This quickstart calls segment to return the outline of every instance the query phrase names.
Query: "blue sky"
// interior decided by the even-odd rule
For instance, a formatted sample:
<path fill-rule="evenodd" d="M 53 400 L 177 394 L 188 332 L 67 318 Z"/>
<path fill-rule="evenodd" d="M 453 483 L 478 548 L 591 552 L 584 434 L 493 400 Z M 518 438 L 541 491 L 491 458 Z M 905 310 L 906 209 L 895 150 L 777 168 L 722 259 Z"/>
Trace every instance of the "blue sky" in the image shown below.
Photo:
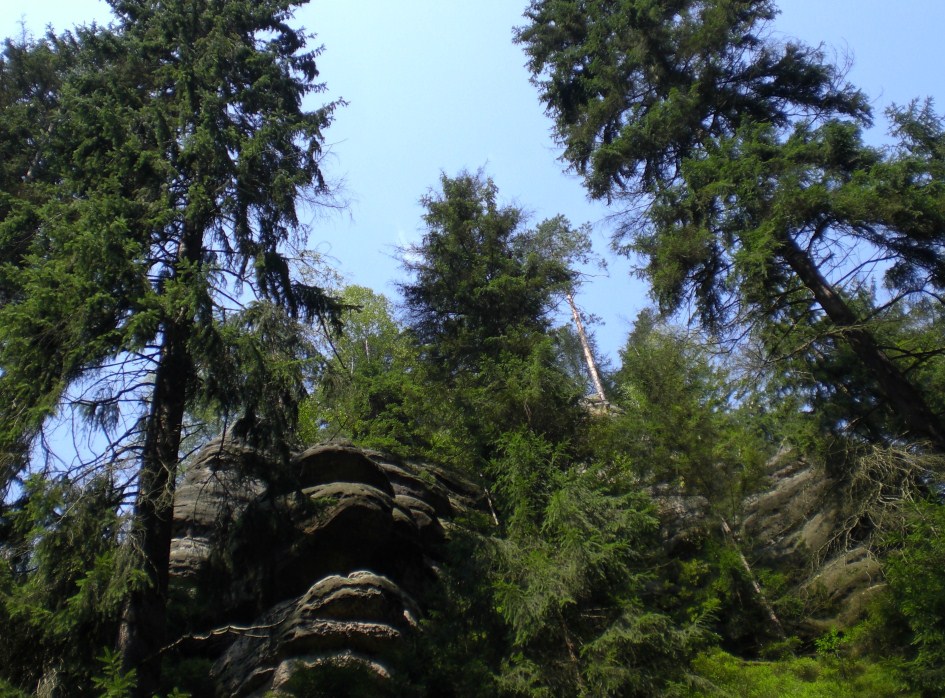
<path fill-rule="evenodd" d="M 607 252 L 611 228 L 606 207 L 587 201 L 578 179 L 562 172 L 547 120 L 528 79 L 521 50 L 511 42 L 511 28 L 520 23 L 525 0 L 314 0 L 296 13 L 298 22 L 319 35 L 317 41 L 326 47 L 319 66 L 329 89 L 326 99 L 342 97 L 349 102 L 327 134 L 332 150 L 325 167 L 349 206 L 343 211 L 323 211 L 311 218 L 310 246 L 324 253 L 347 279 L 395 296 L 394 282 L 404 279 L 395 250 L 419 239 L 421 210 L 417 200 L 437 182 L 441 171 L 452 176 L 462 169 L 482 169 L 497 182 L 502 199 L 530 211 L 534 222 L 562 213 L 576 223 L 593 222 L 596 247 L 609 263 L 609 276 L 590 279 L 577 298 L 586 311 L 602 318 L 594 328 L 601 349 L 615 360 L 634 316 L 647 302 L 645 285 L 630 278 L 631 262 Z M 939 111 L 945 111 L 945 1 L 936 0 L 784 0 L 773 31 L 824 47 L 841 61 L 853 58 L 849 78 L 871 97 L 878 115 L 889 103 L 905 103 L 914 97 L 936 96 Z M 0 8 L 0 29 L 5 37 L 19 34 L 21 18 L 32 33 L 40 33 L 49 22 L 58 30 L 94 20 L 108 22 L 108 5 L 97 0 L 37 0 L 28 4 L 5 0 Z M 884 123 L 878 118 L 875 140 L 881 140 Z"/>

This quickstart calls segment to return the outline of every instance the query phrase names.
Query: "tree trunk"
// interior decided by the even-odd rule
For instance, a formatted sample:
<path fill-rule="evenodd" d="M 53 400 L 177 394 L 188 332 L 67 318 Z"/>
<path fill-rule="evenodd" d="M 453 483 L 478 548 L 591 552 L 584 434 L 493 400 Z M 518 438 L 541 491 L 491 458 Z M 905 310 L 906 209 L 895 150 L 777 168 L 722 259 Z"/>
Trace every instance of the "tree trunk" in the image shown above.
<path fill-rule="evenodd" d="M 193 331 L 193 318 L 181 307 L 176 317 L 165 320 L 160 353 L 146 426 L 138 483 L 138 490 L 130 539 L 134 569 L 143 572 L 144 580 L 135 583 L 126 601 L 119 630 L 118 645 L 124 671 L 136 670 L 137 674 L 136 698 L 151 698 L 159 687 L 162 648 L 165 642 L 167 597 L 175 486 L 183 424 L 189 384 L 193 377 L 193 365 L 188 345 Z M 187 222 L 178 253 L 175 278 L 182 283 L 180 269 L 190 269 L 199 264 L 202 252 L 202 228 Z"/>
<path fill-rule="evenodd" d="M 904 375 L 877 344 L 871 332 L 863 327 L 861 321 L 820 272 L 807 252 L 801 249 L 795 240 L 789 236 L 784 236 L 781 248 L 782 255 L 787 263 L 813 295 L 830 320 L 841 330 L 844 337 L 858 357 L 874 376 L 892 407 L 903 420 L 907 428 L 915 437 L 929 440 L 937 451 L 945 453 L 945 430 L 941 421 L 929 407 L 923 395 Z"/>
<path fill-rule="evenodd" d="M 566 293 L 566 298 L 571 310 L 589 372 L 598 397 L 601 402 L 606 402 L 606 398 L 602 384 L 588 339 L 578 309 L 574 300 L 573 294 L 570 289 Z"/>
<path fill-rule="evenodd" d="M 160 361 L 156 374 L 139 475 L 139 487 L 130 542 L 133 547 L 134 565 L 144 573 L 145 581 L 136 585 L 126 602 L 120 627 L 118 644 L 122 659 L 123 671 L 136 670 L 138 680 L 135 695 L 150 698 L 158 688 L 160 676 L 160 650 L 164 643 L 174 491 L 186 397 L 186 387 L 191 371 L 186 345 L 187 328 L 171 325 L 165 331 Z"/>
<path fill-rule="evenodd" d="M 782 625 L 767 597 L 761 587 L 732 530 L 724 518 L 720 517 L 721 526 L 723 533 L 738 555 L 742 567 L 749 581 L 756 599 L 764 610 L 779 639 L 785 639 L 786 635 Z"/>
<path fill-rule="evenodd" d="M 586 682 L 584 680 L 578 649 L 575 644 L 568 629 L 567 624 L 559 608 L 556 613 L 562 631 L 565 644 L 574 674 L 576 686 L 580 689 L 580 695 L 588 695 Z"/>

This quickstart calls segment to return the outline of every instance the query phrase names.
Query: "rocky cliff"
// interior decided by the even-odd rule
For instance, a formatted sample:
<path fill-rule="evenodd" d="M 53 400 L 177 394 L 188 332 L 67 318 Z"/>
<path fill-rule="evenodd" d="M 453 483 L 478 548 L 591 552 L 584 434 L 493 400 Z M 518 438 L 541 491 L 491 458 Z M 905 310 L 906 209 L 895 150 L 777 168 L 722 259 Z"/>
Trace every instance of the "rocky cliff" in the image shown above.
<path fill-rule="evenodd" d="M 779 597 L 790 600 L 783 627 L 772 627 L 772 640 L 780 631 L 806 639 L 815 639 L 832 627 L 848 627 L 862 619 L 869 601 L 883 586 L 881 566 L 869 550 L 869 535 L 864 535 L 858 540 L 849 536 L 850 516 L 848 497 L 843 496 L 849 486 L 830 477 L 823 468 L 789 450 L 783 450 L 767 463 L 766 485 L 759 491 L 743 500 L 730 521 L 723 521 L 704 497 L 679 493 L 665 485 L 650 489 L 660 516 L 663 547 L 671 557 L 687 558 L 696 555 L 708 537 L 735 546 L 742 559 L 747 576 L 756 581 L 776 575 L 782 582 L 775 589 L 758 587 L 753 602 L 763 610 L 766 602 L 778 606 Z"/>
<path fill-rule="evenodd" d="M 418 465 L 343 444 L 318 445 L 298 454 L 273 478 L 273 469 L 256 451 L 219 439 L 205 447 L 188 467 L 175 495 L 175 533 L 171 554 L 172 586 L 183 616 L 175 630 L 181 637 L 176 644 L 189 655 L 199 654 L 213 662 L 211 674 L 221 695 L 260 696 L 283 685 L 296 669 L 329 664 L 340 666 L 358 665 L 379 676 L 387 676 L 389 659 L 401 639 L 415 630 L 427 585 L 435 581 L 444 541 L 456 515 L 483 506 L 482 491 L 465 479 L 440 467 Z"/>
<path fill-rule="evenodd" d="M 858 543 L 846 539 L 844 532 L 849 524 L 846 498 L 842 494 L 847 485 L 831 478 L 823 469 L 789 451 L 784 451 L 768 463 L 770 486 L 744 503 L 745 514 L 741 526 L 741 538 L 751 557 L 759 566 L 785 572 L 793 580 L 797 597 L 805 601 L 802 620 L 797 630 L 815 637 L 831 627 L 851 625 L 862 617 L 868 602 L 883 584 L 879 562 L 870 553 L 867 538 Z"/>

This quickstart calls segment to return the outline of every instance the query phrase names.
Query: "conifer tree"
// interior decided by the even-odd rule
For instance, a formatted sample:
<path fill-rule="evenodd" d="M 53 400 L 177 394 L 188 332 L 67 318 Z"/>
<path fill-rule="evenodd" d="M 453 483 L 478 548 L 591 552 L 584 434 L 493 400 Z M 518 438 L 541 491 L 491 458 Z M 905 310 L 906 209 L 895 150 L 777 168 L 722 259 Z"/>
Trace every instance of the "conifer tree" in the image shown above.
<path fill-rule="evenodd" d="M 869 321 L 882 307 L 860 313 L 850 300 L 856 285 L 884 264 L 892 302 L 942 289 L 942 123 L 926 104 L 892 111 L 899 146 L 885 154 L 864 145 L 860 131 L 872 119 L 864 95 L 843 80 L 842 72 L 826 61 L 821 51 L 793 41 L 775 42 L 765 31 L 777 12 L 772 0 L 688 0 L 600 2 L 534 0 L 525 14 L 531 22 L 516 35 L 529 56 L 529 65 L 564 149 L 564 159 L 582 176 L 592 197 L 623 202 L 643 215 L 628 215 L 614 242 L 622 250 L 640 253 L 662 310 L 673 311 L 693 299 L 701 319 L 713 329 L 780 319 L 791 313 L 810 325 L 824 318 L 825 329 L 846 344 L 872 377 L 905 433 L 945 450 L 945 428 L 920 388 L 908 380 L 908 370 L 877 340 Z M 855 249 L 862 252 L 864 264 L 842 264 Z"/>
<path fill-rule="evenodd" d="M 520 210 L 499 205 L 494 183 L 466 172 L 455 178 L 442 177 L 442 191 L 427 197 L 427 231 L 406 265 L 415 276 L 403 286 L 411 328 L 420 341 L 420 361 L 431 363 L 431 387 L 457 407 L 449 430 L 469 433 L 466 458 L 487 488 L 492 515 L 468 555 L 479 573 L 475 580 L 464 580 L 467 598 L 489 599 L 473 624 L 491 629 L 494 680 L 500 695 L 653 695 L 684 672 L 687 660 L 702 638 L 697 624 L 681 623 L 656 610 L 646 594 L 648 564 L 654 551 L 656 522 L 647 500 L 620 459 L 596 461 L 587 441 L 588 412 L 579 404 L 584 386 L 567 374 L 556 359 L 548 318 L 556 297 L 574 286 L 572 263 L 585 250 L 586 237 L 559 218 L 531 230 L 523 228 Z"/>
<path fill-rule="evenodd" d="M 571 279 L 564 284 L 561 290 L 571 312 L 576 334 L 580 344 L 587 372 L 597 398 L 602 403 L 606 402 L 606 396 L 591 341 L 585 328 L 582 314 L 575 300 L 575 293 L 582 275 L 576 268 L 576 264 L 588 264 L 593 257 L 588 224 L 574 228 L 564 216 L 560 215 L 540 223 L 530 235 L 530 244 L 537 254 L 556 261 L 564 266 Z M 603 267 L 603 261 L 597 262 Z"/>
<path fill-rule="evenodd" d="M 303 237 L 296 208 L 300 195 L 319 196 L 327 191 L 320 163 L 323 130 L 330 121 L 333 105 L 309 111 L 302 102 L 318 90 L 315 51 L 306 50 L 307 34 L 290 26 L 295 1 L 111 0 L 115 23 L 8 47 L 2 67 L 3 151 L 27 150 L 3 165 L 4 182 L 14 182 L 0 203 L 0 265 L 4 302 L 0 310 L 0 433 L 4 486 L 26 469 L 44 426 L 79 413 L 104 434 L 107 445 L 82 465 L 132 459 L 135 511 L 128 541 L 146 582 L 133 586 L 125 606 L 119 642 L 124 668 L 138 670 L 137 694 L 150 696 L 156 684 L 163 641 L 173 492 L 188 409 L 203 400 L 232 415 L 234 432 L 284 452 L 287 428 L 303 387 L 297 370 L 298 334 L 292 319 L 332 314 L 335 304 L 325 293 L 296 279 L 284 247 Z M 26 120 L 33 111 L 43 117 L 32 127 Z"/>
<path fill-rule="evenodd" d="M 349 286 L 340 290 L 338 297 L 344 307 L 341 315 L 342 327 L 339 332 L 326 327 L 320 339 L 323 364 L 315 391 L 303 404 L 300 433 L 303 443 L 343 436 L 363 446 L 416 453 L 425 440 L 421 435 L 430 417 L 427 403 L 431 392 L 424 389 L 424 370 L 418 360 L 416 347 L 411 337 L 395 319 L 393 304 L 385 297 L 363 286 Z"/>
<path fill-rule="evenodd" d="M 514 206 L 500 206 L 496 184 L 482 175 L 463 172 L 455 178 L 441 177 L 442 193 L 432 193 L 424 199 L 426 231 L 420 244 L 413 248 L 405 266 L 414 278 L 402 286 L 409 328 L 418 341 L 422 361 L 465 418 L 461 430 L 467 432 L 473 459 L 487 461 L 494 453 L 500 435 L 520 425 L 561 438 L 573 427 L 579 389 L 554 367 L 554 350 L 548 333 L 554 293 L 570 282 L 570 273 L 560 260 L 539 253 L 531 241 L 532 232 L 525 228 L 523 212 Z"/>
<path fill-rule="evenodd" d="M 465 172 L 454 178 L 443 175 L 441 179 L 442 193 L 431 193 L 420 202 L 428 209 L 423 218 L 427 228 L 421 244 L 410 251 L 405 265 L 413 280 L 401 286 L 411 328 L 432 357 L 453 372 L 463 372 L 485 357 L 497 358 L 502 352 L 527 353 L 532 339 L 547 331 L 551 291 L 570 277 L 560 261 L 536 253 L 521 243 L 526 234 L 523 211 L 515 207 L 498 205 L 496 184 L 480 175 Z"/>

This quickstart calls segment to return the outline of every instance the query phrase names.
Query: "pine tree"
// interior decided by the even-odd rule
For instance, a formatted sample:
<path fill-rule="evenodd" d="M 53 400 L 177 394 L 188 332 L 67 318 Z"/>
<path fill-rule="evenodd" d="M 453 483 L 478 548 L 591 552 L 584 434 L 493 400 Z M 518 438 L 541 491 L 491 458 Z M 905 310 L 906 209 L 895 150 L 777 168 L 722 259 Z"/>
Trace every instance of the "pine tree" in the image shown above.
<path fill-rule="evenodd" d="M 562 287 L 561 291 L 570 309 L 576 333 L 580 344 L 587 373 L 597 398 L 602 403 L 606 403 L 606 396 L 591 341 L 585 328 L 582 314 L 575 300 L 576 289 L 581 280 L 581 273 L 575 268 L 579 264 L 589 264 L 593 256 L 588 224 L 574 228 L 564 216 L 559 216 L 541 222 L 529 236 L 529 243 L 534 249 L 534 253 L 542 257 L 559 262 L 567 271 L 570 278 Z"/>

